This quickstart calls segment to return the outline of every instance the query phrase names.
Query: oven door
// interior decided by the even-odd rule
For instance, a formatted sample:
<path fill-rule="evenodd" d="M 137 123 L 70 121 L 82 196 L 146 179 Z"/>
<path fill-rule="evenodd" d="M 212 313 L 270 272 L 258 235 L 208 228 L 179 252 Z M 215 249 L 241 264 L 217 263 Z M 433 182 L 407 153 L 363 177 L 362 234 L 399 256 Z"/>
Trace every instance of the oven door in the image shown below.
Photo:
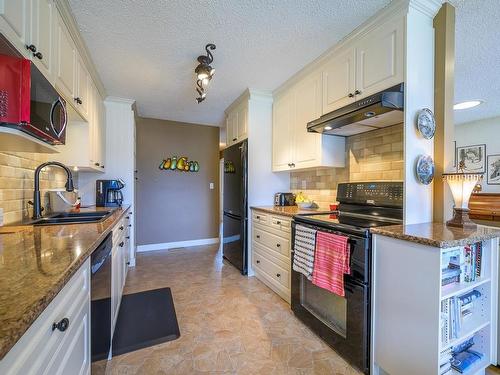
<path fill-rule="evenodd" d="M 344 281 L 345 297 L 341 297 L 315 285 L 300 273 L 292 271 L 291 307 L 295 315 L 309 327 L 348 362 L 363 372 L 368 373 L 369 366 L 370 308 L 370 293 L 368 285 L 357 282 L 346 275 Z"/>

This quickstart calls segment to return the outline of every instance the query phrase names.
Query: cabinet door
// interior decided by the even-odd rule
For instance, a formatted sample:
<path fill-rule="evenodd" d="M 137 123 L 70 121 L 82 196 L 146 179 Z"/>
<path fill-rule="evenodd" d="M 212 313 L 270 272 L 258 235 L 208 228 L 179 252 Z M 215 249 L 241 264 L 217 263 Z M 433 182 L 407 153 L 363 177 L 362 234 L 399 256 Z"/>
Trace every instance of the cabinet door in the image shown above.
<path fill-rule="evenodd" d="M 87 118 L 89 113 L 89 87 L 91 83 L 90 76 L 80 55 L 77 55 L 76 70 L 76 88 L 77 86 L 75 97 L 76 107 L 84 118 Z"/>
<path fill-rule="evenodd" d="M 323 83 L 322 114 L 325 114 L 351 103 L 354 101 L 355 81 L 355 48 L 350 48 L 335 54 L 322 68 Z"/>
<path fill-rule="evenodd" d="M 321 76 L 319 73 L 308 77 L 297 85 L 295 89 L 295 120 L 293 124 L 293 148 L 294 154 L 293 163 L 295 163 L 295 168 L 305 168 L 310 166 L 319 165 L 321 162 L 321 134 L 307 132 L 307 123 L 319 117 L 321 112 L 322 102 L 322 94 Z"/>
<path fill-rule="evenodd" d="M 66 332 L 67 336 L 56 356 L 52 360 L 50 366 L 44 374 L 64 375 L 69 374 L 90 374 L 90 304 L 87 303 L 75 320 L 70 323 L 70 329 Z"/>
<path fill-rule="evenodd" d="M 357 66 L 356 79 L 356 89 L 361 92 L 356 98 L 357 100 L 391 87 L 404 81 L 403 62 L 403 46 L 404 20 L 402 17 L 400 20 L 392 21 L 382 25 L 368 34 L 360 40 L 356 47 L 356 62 Z"/>
<path fill-rule="evenodd" d="M 54 3 L 50 0 L 31 0 L 31 11 L 30 44 L 36 45 L 37 51 L 42 55 L 32 56 L 32 59 L 43 74 L 52 82 L 54 78 L 54 65 L 53 61 L 54 57 L 54 45 L 55 21 L 54 17 L 56 12 Z"/>
<path fill-rule="evenodd" d="M 72 39 L 60 15 L 58 15 L 57 17 L 56 36 L 57 40 L 56 49 L 56 85 L 69 102 L 73 102 L 76 87 L 75 83 L 76 75 L 76 48 Z"/>
<path fill-rule="evenodd" d="M 238 113 L 235 111 L 233 111 L 229 113 L 227 120 L 227 145 L 229 146 L 234 144 L 238 142 Z"/>
<path fill-rule="evenodd" d="M 294 97 L 293 92 L 288 92 L 276 100 L 273 105 L 272 151 L 273 155 L 273 171 L 282 171 L 291 169 L 292 157 L 292 128 L 294 121 Z"/>
<path fill-rule="evenodd" d="M 237 136 L 237 141 L 239 142 L 247 138 L 247 134 L 248 125 L 247 127 L 248 119 L 248 109 L 246 103 L 245 103 L 241 105 L 240 106 L 237 111 L 237 127 L 238 131 Z"/>
<path fill-rule="evenodd" d="M 97 152 L 96 154 L 97 160 L 100 164 L 100 167 L 104 172 L 105 168 L 105 158 L 106 136 L 106 128 L 104 106 L 103 102 L 99 93 L 96 88 L 96 98 L 97 104 L 96 102 L 97 116 L 97 129 L 96 139 Z"/>
<path fill-rule="evenodd" d="M 27 38 L 28 32 L 30 15 L 29 0 L 0 0 L 0 31 L 16 46 L 18 50 L 23 52 L 26 55 L 28 55 L 26 48 L 28 42 Z"/>

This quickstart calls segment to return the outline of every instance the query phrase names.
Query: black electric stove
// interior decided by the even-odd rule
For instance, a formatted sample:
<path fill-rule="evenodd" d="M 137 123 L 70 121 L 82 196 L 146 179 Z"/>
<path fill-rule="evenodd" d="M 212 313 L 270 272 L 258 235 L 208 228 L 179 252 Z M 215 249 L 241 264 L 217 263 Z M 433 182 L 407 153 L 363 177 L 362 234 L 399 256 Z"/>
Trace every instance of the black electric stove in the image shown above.
<path fill-rule="evenodd" d="M 305 214 L 295 216 L 292 223 L 292 262 L 296 226 L 300 225 L 322 232 L 328 232 L 348 237 L 350 249 L 350 273 L 344 276 L 345 297 L 341 297 L 314 285 L 300 273 L 292 271 L 291 294 L 291 306 L 296 316 L 306 324 L 350 363 L 365 373 L 369 373 L 371 305 L 370 299 L 371 259 L 371 241 L 370 228 L 381 226 L 402 224 L 403 220 L 403 182 L 365 182 L 363 183 L 347 183 L 338 185 L 337 196 L 339 203 L 339 211 L 317 214 Z"/>

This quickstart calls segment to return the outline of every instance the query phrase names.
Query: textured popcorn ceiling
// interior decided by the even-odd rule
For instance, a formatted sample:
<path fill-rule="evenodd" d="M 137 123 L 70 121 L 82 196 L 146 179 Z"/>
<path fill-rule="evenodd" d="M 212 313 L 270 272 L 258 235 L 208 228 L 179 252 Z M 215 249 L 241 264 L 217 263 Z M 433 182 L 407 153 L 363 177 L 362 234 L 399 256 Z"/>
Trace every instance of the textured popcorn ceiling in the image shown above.
<path fill-rule="evenodd" d="M 500 115 L 500 45 L 498 36 L 500 31 L 500 0 L 452 0 L 451 2 L 456 8 L 456 59 L 455 72 L 456 76 L 455 89 L 455 102 L 478 99 L 486 101 L 481 105 L 470 110 L 455 111 L 455 120 L 457 124 L 493 117 Z"/>
<path fill-rule="evenodd" d="M 273 90 L 387 4 L 388 0 L 137 0 L 69 0 L 70 4 L 82 34 L 109 95 L 136 99 L 140 116 L 209 124 L 219 124 L 223 121 L 223 110 L 248 87 L 258 89 Z M 209 41 L 216 44 L 214 65 L 216 72 L 205 101 L 199 105 L 195 103 L 194 76 L 197 56 L 204 52 L 204 47 Z"/>

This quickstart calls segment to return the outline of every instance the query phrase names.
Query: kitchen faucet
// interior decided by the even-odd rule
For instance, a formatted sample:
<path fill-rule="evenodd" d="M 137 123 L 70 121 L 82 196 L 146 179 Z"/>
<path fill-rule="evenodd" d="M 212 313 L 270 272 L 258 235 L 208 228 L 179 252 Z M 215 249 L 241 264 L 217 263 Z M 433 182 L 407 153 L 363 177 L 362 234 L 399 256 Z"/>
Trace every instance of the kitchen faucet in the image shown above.
<path fill-rule="evenodd" d="M 35 171 L 34 176 L 34 195 L 32 205 L 33 203 L 33 214 L 32 219 L 35 220 L 42 217 L 41 211 L 42 212 L 39 181 L 40 179 L 40 173 L 43 168 L 47 166 L 57 166 L 64 169 L 67 175 L 67 180 L 65 185 L 66 191 L 71 192 L 74 190 L 73 179 L 72 174 L 69 168 L 63 164 L 59 162 L 53 161 L 49 161 L 38 166 Z"/>

